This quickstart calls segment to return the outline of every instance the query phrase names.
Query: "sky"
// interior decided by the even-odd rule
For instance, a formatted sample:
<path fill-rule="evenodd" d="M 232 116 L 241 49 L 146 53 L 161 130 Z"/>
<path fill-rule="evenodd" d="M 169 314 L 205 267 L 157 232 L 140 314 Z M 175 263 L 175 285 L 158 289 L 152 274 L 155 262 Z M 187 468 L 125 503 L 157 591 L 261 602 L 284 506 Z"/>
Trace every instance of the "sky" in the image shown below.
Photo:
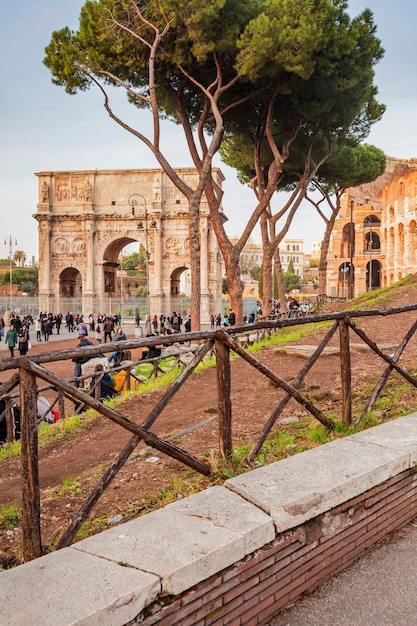
<path fill-rule="evenodd" d="M 111 120 L 104 109 L 99 91 L 93 88 L 72 97 L 63 88 L 52 84 L 50 71 L 42 64 L 45 46 L 49 43 L 52 32 L 66 26 L 77 30 L 82 0 L 20 0 L 3 4 L 0 28 L 0 166 L 0 258 L 8 258 L 12 239 L 12 252 L 23 249 L 28 259 L 38 258 L 37 222 L 33 217 L 37 210 L 38 192 L 36 172 L 65 170 L 146 168 L 159 166 L 147 148 Z M 417 0 L 351 0 L 348 9 L 353 17 L 368 7 L 373 13 L 378 35 L 386 54 L 375 68 L 379 100 L 388 107 L 383 119 L 375 125 L 366 141 L 382 149 L 387 155 L 398 158 L 417 158 Z M 254 196 L 249 188 L 239 183 L 233 170 L 217 159 L 215 163 L 225 174 L 223 207 L 229 219 L 226 226 L 229 236 L 239 236 L 254 206 Z M 305 252 L 310 253 L 312 241 L 322 239 L 324 223 L 307 204 L 296 216 L 288 236 L 303 239 Z M 175 167 L 190 166 L 191 162 L 179 128 L 167 121 L 163 125 L 162 148 Z M 127 103 L 122 90 L 113 90 L 113 106 L 122 118 L 137 124 L 139 112 Z M 256 232 L 251 240 L 257 241 L 259 236 Z M 141 118 L 141 123 L 147 123 L 146 118 Z"/>

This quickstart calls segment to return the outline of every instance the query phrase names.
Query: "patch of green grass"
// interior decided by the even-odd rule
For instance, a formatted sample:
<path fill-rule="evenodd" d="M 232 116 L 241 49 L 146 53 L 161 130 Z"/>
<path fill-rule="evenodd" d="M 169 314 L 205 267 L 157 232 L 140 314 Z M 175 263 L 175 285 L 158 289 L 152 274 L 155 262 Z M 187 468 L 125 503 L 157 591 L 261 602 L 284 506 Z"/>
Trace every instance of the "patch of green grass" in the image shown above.
<path fill-rule="evenodd" d="M 388 306 L 399 296 L 397 295 L 403 291 L 407 291 L 410 285 L 416 282 L 415 275 L 408 275 L 391 286 L 379 288 L 379 289 L 364 293 L 356 297 L 349 301 L 349 305 L 345 310 L 360 310 L 370 308 L 379 308 Z"/>
<path fill-rule="evenodd" d="M 313 443 L 318 445 L 322 445 L 330 441 L 332 437 L 330 432 L 324 425 L 320 424 L 313 428 L 309 429 L 306 433 L 306 438 Z"/>
<path fill-rule="evenodd" d="M 78 531 L 76 536 L 76 540 L 79 541 L 93 535 L 98 533 L 106 529 L 108 525 L 108 516 L 103 514 L 104 515 L 97 516 L 92 519 L 87 521 L 83 523 Z"/>
<path fill-rule="evenodd" d="M 15 501 L 11 505 L 4 505 L 0 507 L 0 529 L 5 530 L 13 530 L 20 523 L 22 515 L 21 509 Z"/>
<path fill-rule="evenodd" d="M 62 486 L 58 493 L 59 496 L 74 496 L 78 495 L 82 492 L 81 487 L 81 477 L 80 476 L 76 477 L 70 477 L 63 479 Z"/>
<path fill-rule="evenodd" d="M 4 444 L 0 449 L 0 462 L 8 460 L 15 457 L 19 457 L 21 452 L 21 446 L 20 441 L 14 441 L 8 444 Z"/>
<path fill-rule="evenodd" d="M 246 348 L 248 352 L 255 352 L 265 347 L 280 345 L 310 337 L 313 332 L 320 327 L 328 325 L 327 321 L 322 323 L 314 324 L 303 324 L 302 326 L 286 327 L 278 329 L 260 341 Z"/>

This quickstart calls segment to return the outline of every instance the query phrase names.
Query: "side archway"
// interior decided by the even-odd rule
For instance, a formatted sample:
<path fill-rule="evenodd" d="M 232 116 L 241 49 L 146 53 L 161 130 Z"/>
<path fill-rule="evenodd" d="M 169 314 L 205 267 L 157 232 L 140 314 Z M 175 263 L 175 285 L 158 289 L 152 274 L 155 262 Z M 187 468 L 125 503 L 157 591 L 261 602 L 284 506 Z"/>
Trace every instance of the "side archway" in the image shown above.
<path fill-rule="evenodd" d="M 60 274 L 59 279 L 59 290 L 60 312 L 65 313 L 72 310 L 77 311 L 81 308 L 82 300 L 82 293 L 83 289 L 82 282 L 82 277 L 80 271 L 72 266 L 64 269 Z"/>

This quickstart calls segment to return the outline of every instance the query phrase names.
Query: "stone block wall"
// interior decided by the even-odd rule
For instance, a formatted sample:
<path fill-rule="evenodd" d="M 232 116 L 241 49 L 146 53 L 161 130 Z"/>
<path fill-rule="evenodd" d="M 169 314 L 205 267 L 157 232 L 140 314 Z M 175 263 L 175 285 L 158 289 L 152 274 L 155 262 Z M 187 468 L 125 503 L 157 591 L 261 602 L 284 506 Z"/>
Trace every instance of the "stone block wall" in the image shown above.
<path fill-rule="evenodd" d="M 169 626 L 252 626 L 265 624 L 277 613 L 305 593 L 312 591 L 328 578 L 344 569 L 392 531 L 412 520 L 417 514 L 417 412 L 241 475 L 144 516 L 130 521 L 21 566 L 0 573 L 2 588 L 2 619 L 8 626 L 45 625 L 122 626 L 136 624 Z M 16 602 L 16 589 L 23 589 L 32 602 Z"/>
<path fill-rule="evenodd" d="M 151 613 L 146 618 L 143 613 L 130 624 L 170 626 L 174 623 L 183 626 L 194 626 L 261 625 L 306 593 L 312 592 L 332 575 L 345 569 L 378 542 L 382 540 L 391 532 L 403 526 L 417 515 L 417 478 L 414 470 L 408 470 L 365 493 L 307 522 L 294 530 L 278 535 L 274 541 L 242 561 L 205 581 L 176 598 L 166 598 L 163 603 L 157 602 L 144 613 Z"/>

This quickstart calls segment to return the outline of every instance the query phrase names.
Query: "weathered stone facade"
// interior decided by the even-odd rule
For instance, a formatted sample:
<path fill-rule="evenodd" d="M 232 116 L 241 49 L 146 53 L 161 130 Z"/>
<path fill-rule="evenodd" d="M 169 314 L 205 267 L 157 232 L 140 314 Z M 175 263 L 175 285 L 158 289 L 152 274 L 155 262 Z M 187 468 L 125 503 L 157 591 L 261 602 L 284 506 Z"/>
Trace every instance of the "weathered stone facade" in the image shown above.
<path fill-rule="evenodd" d="M 179 308 L 179 287 L 181 274 L 190 267 L 190 252 L 188 226 L 188 201 L 160 169 L 143 169 L 139 170 L 91 170 L 64 172 L 39 172 L 39 201 L 35 217 L 38 222 L 39 238 L 39 288 L 40 310 L 65 312 L 65 302 L 73 298 L 80 298 L 82 311 L 86 314 L 92 312 L 113 313 L 116 307 L 116 277 L 119 253 L 127 245 L 133 242 L 142 243 L 149 254 L 149 286 L 150 314 L 167 314 Z M 204 197 L 200 209 L 201 267 L 201 322 L 208 322 L 211 310 L 220 310 L 221 298 L 221 257 L 216 238 L 210 224 L 209 210 Z M 176 171 L 192 187 L 197 181 L 196 171 L 191 168 L 182 168 Z M 220 187 L 224 179 L 220 170 L 215 170 L 216 181 Z"/>
<path fill-rule="evenodd" d="M 340 213 L 335 223 L 329 247 L 327 279 L 327 294 L 333 297 L 351 297 L 372 289 L 390 285 L 407 275 L 417 271 L 417 159 L 399 160 L 387 156 L 387 166 L 384 174 L 371 183 L 347 190 L 342 199 Z"/>

